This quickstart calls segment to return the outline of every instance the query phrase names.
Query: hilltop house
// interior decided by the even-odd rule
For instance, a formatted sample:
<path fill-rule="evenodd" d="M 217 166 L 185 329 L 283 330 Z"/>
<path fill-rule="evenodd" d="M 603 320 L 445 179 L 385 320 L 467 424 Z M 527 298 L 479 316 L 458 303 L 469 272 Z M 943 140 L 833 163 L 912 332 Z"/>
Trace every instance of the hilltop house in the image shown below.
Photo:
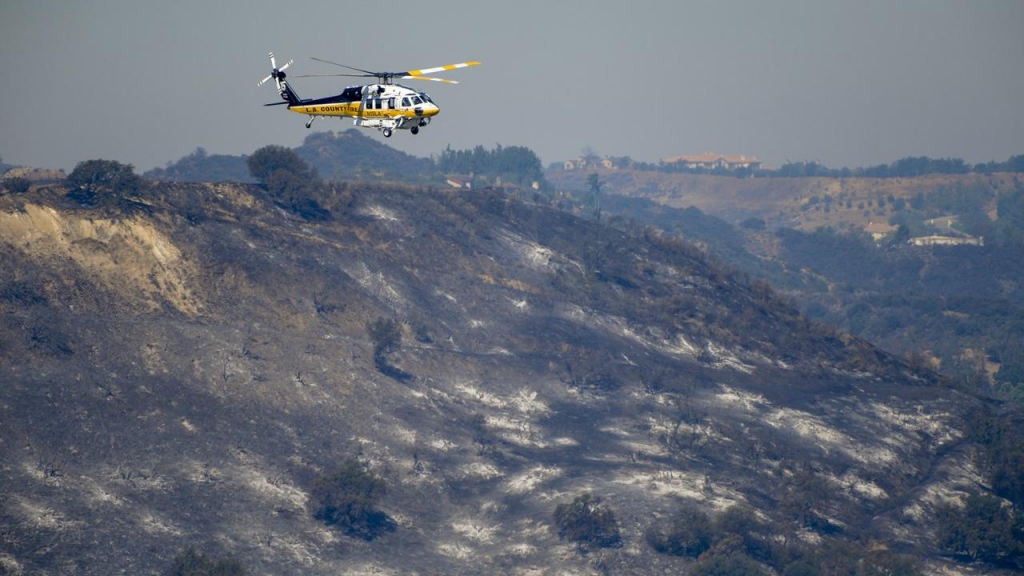
<path fill-rule="evenodd" d="M 881 240 L 893 232 L 897 231 L 898 227 L 887 223 L 871 221 L 864 229 L 877 242 Z"/>
<path fill-rule="evenodd" d="M 935 236 L 916 237 L 909 240 L 908 243 L 915 246 L 934 246 L 938 245 L 945 246 L 965 245 L 984 246 L 984 241 L 983 237 L 976 238 L 968 236 L 958 237 L 933 235 Z"/>
<path fill-rule="evenodd" d="M 761 165 L 761 161 L 755 156 L 748 157 L 743 155 L 723 155 L 710 152 L 697 155 L 683 155 L 661 159 L 664 164 L 679 164 L 688 169 L 720 169 L 733 170 L 743 168 L 757 170 Z"/>
<path fill-rule="evenodd" d="M 563 167 L 566 171 L 577 170 L 581 170 L 593 167 L 593 168 L 600 167 L 607 169 L 612 169 L 616 168 L 615 163 L 610 157 L 601 158 L 591 155 L 589 156 L 581 156 L 574 160 L 568 160 L 564 162 Z"/>
<path fill-rule="evenodd" d="M 468 189 L 472 189 L 472 183 L 474 176 L 470 174 L 468 175 L 450 175 L 446 176 L 446 183 L 453 188 Z"/>

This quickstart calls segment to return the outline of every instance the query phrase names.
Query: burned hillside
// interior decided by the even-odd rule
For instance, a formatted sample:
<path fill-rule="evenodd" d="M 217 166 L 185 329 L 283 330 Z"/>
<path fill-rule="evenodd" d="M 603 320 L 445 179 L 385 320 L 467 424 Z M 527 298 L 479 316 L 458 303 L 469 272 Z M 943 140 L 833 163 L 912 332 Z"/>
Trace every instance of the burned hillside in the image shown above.
<path fill-rule="evenodd" d="M 83 206 L 58 186 L 0 200 L 0 375 L 0 568 L 16 573 L 162 573 L 189 553 L 233 560 L 252 573 L 482 574 L 631 573 L 696 570 L 709 562 L 744 562 L 780 572 L 791 564 L 898 562 L 954 570 L 934 534 L 936 515 L 985 481 L 969 424 L 991 408 L 860 341 L 808 322 L 766 285 L 724 268 L 693 245 L 641 228 L 619 230 L 491 191 L 444 191 L 401 186 L 328 184 L 318 202 L 329 216 L 309 220 L 272 201 L 256 185 L 163 183 L 152 187 L 129 214 L 107 206 Z M 672 518 L 694 507 L 715 519 L 739 512 L 757 520 L 742 538 L 720 538 L 696 556 L 673 546 Z M 582 532 L 563 522 L 574 505 L 595 513 L 574 518 L 602 529 Z"/>

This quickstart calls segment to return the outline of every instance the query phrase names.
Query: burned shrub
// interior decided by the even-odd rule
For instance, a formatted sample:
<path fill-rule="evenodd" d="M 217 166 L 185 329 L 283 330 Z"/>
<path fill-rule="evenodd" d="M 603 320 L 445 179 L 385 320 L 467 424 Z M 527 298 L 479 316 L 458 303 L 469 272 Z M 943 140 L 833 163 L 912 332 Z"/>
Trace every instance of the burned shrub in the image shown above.
<path fill-rule="evenodd" d="M 386 486 L 384 480 L 364 469 L 357 461 L 351 459 L 346 461 L 333 473 L 320 476 L 316 479 L 312 495 L 316 505 L 315 518 L 339 529 L 350 536 L 370 541 L 383 534 L 395 530 L 396 524 L 390 517 L 375 508 L 377 503 L 386 493 Z"/>
<path fill-rule="evenodd" d="M 612 510 L 602 504 L 601 499 L 586 492 L 574 498 L 572 502 L 558 505 L 554 513 L 554 520 L 560 538 L 576 542 L 581 552 L 585 552 L 589 546 L 604 548 L 621 546 L 621 538 L 618 523 Z"/>

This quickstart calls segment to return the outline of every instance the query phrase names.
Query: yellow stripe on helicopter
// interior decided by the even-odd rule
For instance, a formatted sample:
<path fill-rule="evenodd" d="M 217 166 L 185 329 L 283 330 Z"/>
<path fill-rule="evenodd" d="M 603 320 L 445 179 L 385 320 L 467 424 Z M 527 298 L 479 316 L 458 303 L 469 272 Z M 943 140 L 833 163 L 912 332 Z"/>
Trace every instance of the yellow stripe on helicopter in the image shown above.
<path fill-rule="evenodd" d="M 418 115 L 411 109 L 400 110 L 396 109 L 362 109 L 358 102 L 351 104 L 332 104 L 303 106 L 301 105 L 288 107 L 290 111 L 302 114 L 322 116 L 344 116 L 374 118 L 385 118 L 414 117 Z"/>

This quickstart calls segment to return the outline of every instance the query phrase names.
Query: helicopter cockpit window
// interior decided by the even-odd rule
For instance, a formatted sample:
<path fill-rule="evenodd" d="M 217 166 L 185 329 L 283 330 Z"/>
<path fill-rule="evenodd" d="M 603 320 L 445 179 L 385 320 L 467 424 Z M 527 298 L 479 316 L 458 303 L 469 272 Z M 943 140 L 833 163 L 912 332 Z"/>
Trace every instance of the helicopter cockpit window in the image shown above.
<path fill-rule="evenodd" d="M 403 97 L 402 100 L 402 106 L 410 106 L 410 101 L 408 97 Z"/>
<path fill-rule="evenodd" d="M 412 99 L 414 105 L 419 105 L 423 103 L 419 96 L 413 96 Z"/>
<path fill-rule="evenodd" d="M 361 99 L 362 95 L 362 88 L 359 86 L 349 86 L 343 91 L 340 96 L 344 99 L 352 101 L 357 101 Z"/>
<path fill-rule="evenodd" d="M 424 92 L 422 92 L 418 94 L 422 99 L 425 102 L 429 103 L 433 103 L 433 100 Z"/>

